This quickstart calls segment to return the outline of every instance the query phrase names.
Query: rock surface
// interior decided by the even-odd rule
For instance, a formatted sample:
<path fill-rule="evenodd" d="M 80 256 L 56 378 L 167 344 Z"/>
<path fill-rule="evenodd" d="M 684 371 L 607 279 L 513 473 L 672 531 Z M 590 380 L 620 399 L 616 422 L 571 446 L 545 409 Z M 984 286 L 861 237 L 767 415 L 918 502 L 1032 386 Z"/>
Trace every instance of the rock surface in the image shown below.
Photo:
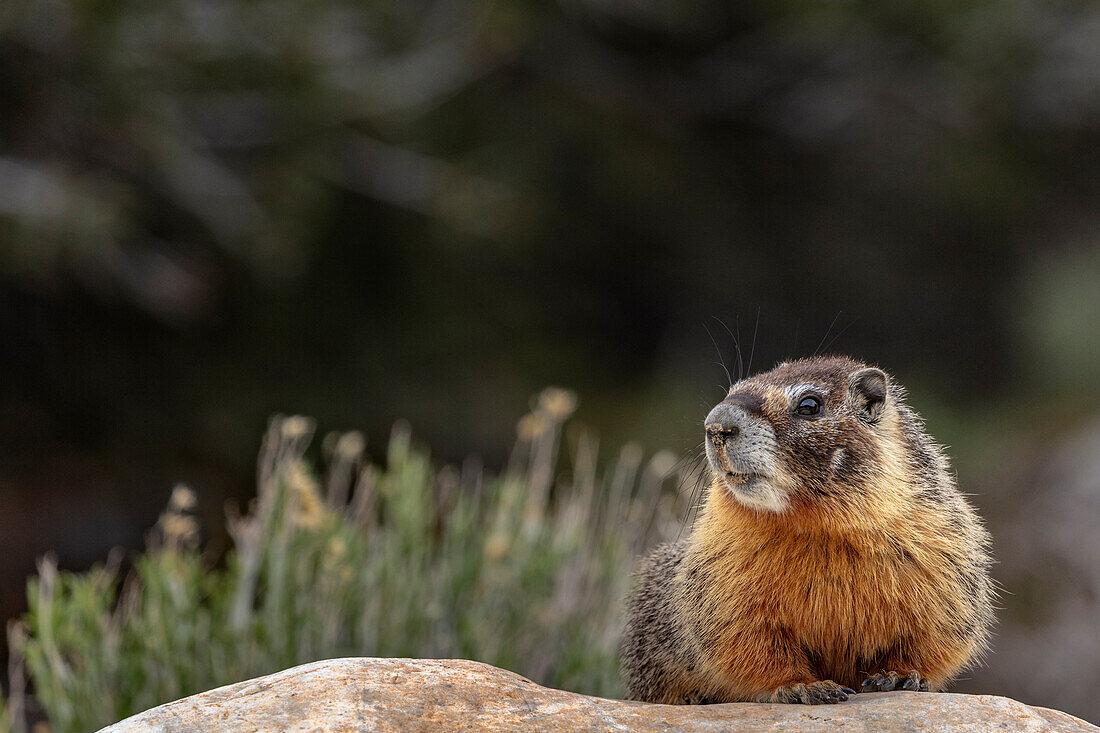
<path fill-rule="evenodd" d="M 1100 729 L 1065 713 L 1026 705 L 1004 697 L 904 692 L 861 694 L 842 704 L 817 706 L 745 703 L 701 706 L 670 706 L 608 700 L 541 687 L 524 678 L 488 665 L 464 660 L 434 660 L 351 658 L 316 662 L 210 691 L 159 706 L 103 729 L 104 733 L 219 731 L 563 731 L 588 730 L 651 731 L 832 731 L 1090 731 L 1098 733 Z"/>

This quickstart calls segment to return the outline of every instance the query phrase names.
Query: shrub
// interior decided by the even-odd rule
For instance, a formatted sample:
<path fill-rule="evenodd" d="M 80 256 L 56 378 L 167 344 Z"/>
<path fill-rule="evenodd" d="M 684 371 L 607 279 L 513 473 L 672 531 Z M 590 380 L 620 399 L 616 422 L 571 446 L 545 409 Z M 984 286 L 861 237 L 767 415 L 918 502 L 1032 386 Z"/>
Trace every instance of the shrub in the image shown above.
<path fill-rule="evenodd" d="M 676 463 L 666 451 L 645 462 L 638 446 L 626 446 L 603 474 L 597 472 L 597 441 L 583 430 L 570 431 L 569 460 L 559 460 L 563 423 L 574 407 L 571 393 L 549 388 L 519 425 L 519 437 L 508 466 L 497 475 L 486 475 L 475 460 L 434 470 L 427 452 L 411 444 L 409 429 L 399 424 L 391 435 L 384 468 L 364 462 L 364 438 L 357 433 L 329 436 L 323 443 L 326 471 L 312 471 L 305 457 L 314 425 L 303 417 L 273 418 L 263 442 L 257 472 L 258 495 L 242 515 L 230 514 L 228 527 L 234 543 L 223 564 L 214 566 L 202 554 L 192 511 L 197 497 L 185 487 L 176 488 L 148 543 L 123 579 L 118 554 L 87 573 L 59 572 L 54 558 L 44 558 L 28 588 L 29 613 L 8 627 L 12 657 L 9 701 L 0 700 L 0 727 L 24 728 L 23 669 L 29 674 L 37 702 L 55 731 L 88 731 L 169 700 L 317 659 L 355 655 L 471 658 L 513 670 L 540 683 L 589 694 L 613 696 L 621 692 L 616 656 L 621 605 L 635 556 L 648 545 L 674 536 L 681 528 L 684 498 L 669 487 Z"/>

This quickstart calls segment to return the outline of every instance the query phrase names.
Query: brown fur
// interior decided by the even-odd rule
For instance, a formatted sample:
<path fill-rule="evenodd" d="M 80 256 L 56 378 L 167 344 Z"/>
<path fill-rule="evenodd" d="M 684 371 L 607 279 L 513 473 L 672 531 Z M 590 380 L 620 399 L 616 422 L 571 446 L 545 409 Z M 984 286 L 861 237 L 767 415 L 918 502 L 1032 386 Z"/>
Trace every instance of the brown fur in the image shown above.
<path fill-rule="evenodd" d="M 779 447 L 773 481 L 789 495 L 789 507 L 778 513 L 749 509 L 718 479 L 712 484 L 697 524 L 687 539 L 657 548 L 642 565 L 628 608 L 621 657 L 631 699 L 665 703 L 746 701 L 835 702 L 846 694 L 823 699 L 810 693 L 859 686 L 867 676 L 895 671 L 903 678 L 914 670 L 936 690 L 976 660 L 987 644 L 993 613 L 987 535 L 973 510 L 957 490 L 944 455 L 925 434 L 919 417 L 903 403 L 904 390 L 891 383 L 880 414 L 861 419 L 861 396 L 848 387 L 850 377 L 865 366 L 845 358 L 830 357 L 793 362 L 735 385 L 726 401 L 754 407 L 753 416 L 771 425 Z M 827 419 L 807 421 L 794 418 L 785 388 L 806 382 L 825 385 Z"/>

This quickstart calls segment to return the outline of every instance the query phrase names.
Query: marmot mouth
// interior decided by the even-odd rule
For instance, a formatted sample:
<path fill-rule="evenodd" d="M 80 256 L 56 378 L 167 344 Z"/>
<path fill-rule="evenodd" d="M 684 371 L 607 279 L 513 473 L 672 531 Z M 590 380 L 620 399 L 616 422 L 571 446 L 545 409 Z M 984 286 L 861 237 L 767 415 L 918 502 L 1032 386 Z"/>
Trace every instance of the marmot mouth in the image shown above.
<path fill-rule="evenodd" d="M 755 474 L 734 472 L 727 471 L 724 475 L 724 478 L 727 483 L 731 485 L 739 485 L 747 483 L 751 479 L 752 479 Z"/>

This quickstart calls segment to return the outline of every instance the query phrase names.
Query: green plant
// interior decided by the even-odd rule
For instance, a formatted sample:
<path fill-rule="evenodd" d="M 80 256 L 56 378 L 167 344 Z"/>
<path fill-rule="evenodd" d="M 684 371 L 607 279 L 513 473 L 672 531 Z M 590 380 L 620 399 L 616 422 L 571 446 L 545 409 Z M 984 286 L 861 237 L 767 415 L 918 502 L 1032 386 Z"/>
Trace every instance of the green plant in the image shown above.
<path fill-rule="evenodd" d="M 519 439 L 507 468 L 497 476 L 485 474 L 475 462 L 434 469 L 425 450 L 415 447 L 405 426 L 393 429 L 384 468 L 363 462 L 364 440 L 357 432 L 330 436 L 323 443 L 326 471 L 312 472 L 305 458 L 314 425 L 303 417 L 273 418 L 265 437 L 258 465 L 258 495 L 244 514 L 228 518 L 233 547 L 223 566 L 211 567 L 200 551 L 192 491 L 179 486 L 129 574 L 122 580 L 117 556 L 86 573 L 60 572 L 53 558 L 44 558 L 28 589 L 29 613 L 9 628 L 13 658 L 10 703 L 0 709 L 0 723 L 19 729 L 23 724 L 22 668 L 28 671 L 35 697 L 55 731 L 87 731 L 172 699 L 316 659 L 356 655 L 472 658 L 511 669 L 544 684 L 601 696 L 620 693 L 616 656 L 620 611 L 635 556 L 646 546 L 675 534 L 681 526 L 684 499 L 669 487 L 676 463 L 666 451 L 645 462 L 638 446 L 627 446 L 603 474 L 597 473 L 597 441 L 582 430 L 571 431 L 568 460 L 559 459 L 563 424 L 575 405 L 571 393 L 550 388 L 540 395 L 534 410 L 519 422 Z"/>

